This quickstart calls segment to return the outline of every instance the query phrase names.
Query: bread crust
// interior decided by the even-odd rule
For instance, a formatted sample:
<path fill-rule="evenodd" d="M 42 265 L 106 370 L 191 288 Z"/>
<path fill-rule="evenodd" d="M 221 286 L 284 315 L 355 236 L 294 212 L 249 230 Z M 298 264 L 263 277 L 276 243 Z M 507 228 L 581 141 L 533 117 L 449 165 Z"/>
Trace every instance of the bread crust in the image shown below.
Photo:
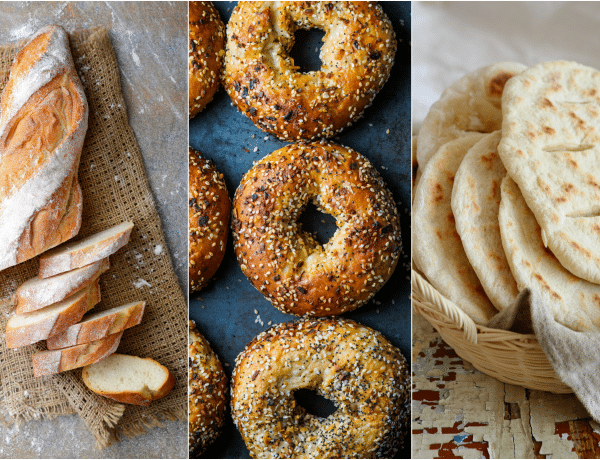
<path fill-rule="evenodd" d="M 71 326 L 61 333 L 48 337 L 46 343 L 48 350 L 54 350 L 91 342 L 122 331 L 140 324 L 143 316 L 145 305 L 144 301 L 131 304 L 125 309 L 111 309 L 116 311 L 97 318 L 87 320 L 84 316 L 81 322 Z"/>
<path fill-rule="evenodd" d="M 236 359 L 236 365 L 232 376 L 231 395 L 232 417 L 253 458 L 393 458 L 404 437 L 408 435 L 408 425 L 410 414 L 410 369 L 401 353 L 377 331 L 343 318 L 308 319 L 276 325 L 256 337 Z M 327 418 L 319 418 L 306 413 L 305 409 L 295 403 L 294 391 L 305 388 L 313 390 L 336 403 L 337 410 Z"/>
<path fill-rule="evenodd" d="M 193 322 L 189 320 L 189 379 L 188 383 L 189 393 L 189 449 L 190 457 L 201 455 L 206 449 L 220 434 L 224 423 L 227 406 L 228 384 L 221 363 L 208 342 L 197 330 Z"/>
<path fill-rule="evenodd" d="M 65 331 L 68 327 L 78 322 L 86 312 L 93 308 L 101 299 L 99 281 L 97 280 L 78 293 L 73 294 L 72 298 L 72 303 L 66 308 L 42 319 L 35 323 L 25 325 L 20 327 L 14 325 L 15 319 L 19 316 L 24 317 L 28 315 L 16 315 L 7 322 L 5 338 L 7 348 L 16 348 L 28 345 L 34 343 Z M 49 309 L 55 307 L 52 305 L 40 310 L 29 314 L 39 314 L 43 315 L 45 309 Z M 65 298 L 65 302 L 70 300 Z"/>
<path fill-rule="evenodd" d="M 15 293 L 15 298 L 17 303 L 16 314 L 24 314 L 32 312 L 65 299 L 84 288 L 99 278 L 100 275 L 109 269 L 110 265 L 108 258 L 106 258 L 75 271 L 67 272 L 64 276 L 54 277 L 43 279 L 36 277 L 29 280 L 20 286 Z"/>
<path fill-rule="evenodd" d="M 79 345 L 59 350 L 38 352 L 32 355 L 33 371 L 35 377 L 50 375 L 85 366 L 100 361 L 116 351 L 123 333 L 121 332 L 87 344 Z"/>
<path fill-rule="evenodd" d="M 245 175 L 235 194 L 232 226 L 236 256 L 243 272 L 258 290 L 276 307 L 285 313 L 312 316 L 336 315 L 355 309 L 367 302 L 389 278 L 395 269 L 401 250 L 400 223 L 393 197 L 379 174 L 367 159 L 351 149 L 328 143 L 321 143 L 289 145 L 266 156 Z M 309 200 L 321 211 L 332 215 L 336 218 L 338 229 L 328 243 L 322 246 L 309 234 L 301 231 L 296 222 Z"/>
<path fill-rule="evenodd" d="M 148 406 L 153 401 L 161 398 L 167 395 L 175 385 L 175 379 L 173 375 L 167 368 L 151 358 L 136 358 L 150 362 L 157 366 L 161 367 L 167 374 L 167 378 L 164 383 L 158 390 L 150 390 L 146 388 L 141 392 L 133 392 L 129 391 L 115 392 L 105 391 L 94 387 L 89 375 L 89 366 L 84 367 L 82 374 L 82 379 L 88 388 L 98 394 L 111 399 L 124 403 L 144 406 Z M 114 352 L 115 357 L 120 355 Z"/>
<path fill-rule="evenodd" d="M 374 2 L 239 2 L 234 9 L 227 28 L 227 51 L 225 61 L 224 86 L 237 109 L 250 118 L 257 127 L 286 141 L 331 137 L 358 119 L 387 80 L 394 62 L 396 47 L 395 35 L 391 23 L 379 5 Z M 289 55 L 294 43 L 294 34 L 297 29 L 309 29 L 315 27 L 326 31 L 320 57 L 323 64 L 319 71 L 300 73 Z"/>
<path fill-rule="evenodd" d="M 70 52 L 68 35 L 59 26 L 47 26 L 40 30 L 17 54 L 11 68 L 11 76 L 3 91 L 0 108 L 0 270 L 24 261 L 76 235 L 81 225 L 82 196 L 77 177 L 80 156 L 87 127 L 88 107 L 83 88 L 75 70 Z"/>
<path fill-rule="evenodd" d="M 222 261 L 226 250 L 229 220 L 231 205 L 225 182 L 222 174 L 218 172 L 212 162 L 203 157 L 201 153 L 190 148 L 189 153 L 189 284 L 191 293 L 201 290 L 214 275 Z"/>
<path fill-rule="evenodd" d="M 207 104 L 212 100 L 220 85 L 221 73 L 224 61 L 225 51 L 225 27 L 218 12 L 210 1 L 189 1 L 189 117 L 192 118 L 204 109 Z"/>
<path fill-rule="evenodd" d="M 134 226 L 132 222 L 125 222 L 114 227 L 105 230 L 106 234 L 102 239 L 93 244 L 85 244 L 89 239 L 94 238 L 99 234 L 92 235 L 88 237 L 78 241 L 66 244 L 45 253 L 40 257 L 39 278 L 46 278 L 78 268 L 85 266 L 109 256 L 117 251 L 128 243 L 131 232 Z"/>

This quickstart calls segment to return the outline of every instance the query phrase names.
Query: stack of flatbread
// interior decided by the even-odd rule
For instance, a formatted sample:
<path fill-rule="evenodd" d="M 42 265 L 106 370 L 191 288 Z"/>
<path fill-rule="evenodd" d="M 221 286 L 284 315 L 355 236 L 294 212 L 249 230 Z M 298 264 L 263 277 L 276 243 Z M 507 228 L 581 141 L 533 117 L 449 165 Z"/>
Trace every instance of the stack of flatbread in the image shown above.
<path fill-rule="evenodd" d="M 430 110 L 418 135 L 416 153 L 419 172 L 415 180 L 413 212 L 413 258 L 416 265 L 440 293 L 460 307 L 478 324 L 485 324 L 500 311 L 508 309 L 522 290 L 528 287 L 558 323 L 574 331 L 600 332 L 600 71 L 573 62 L 555 61 L 528 67 L 514 63 L 498 63 L 470 73 L 448 88 Z"/>

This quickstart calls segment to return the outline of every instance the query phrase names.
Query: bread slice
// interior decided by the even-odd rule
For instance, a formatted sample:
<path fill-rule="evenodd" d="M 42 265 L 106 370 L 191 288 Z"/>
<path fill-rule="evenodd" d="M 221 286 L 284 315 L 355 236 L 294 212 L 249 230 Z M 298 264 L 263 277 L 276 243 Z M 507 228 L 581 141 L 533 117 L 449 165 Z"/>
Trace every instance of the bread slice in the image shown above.
<path fill-rule="evenodd" d="M 140 324 L 144 312 L 145 302 L 139 301 L 104 311 L 98 312 L 85 316 L 80 323 L 72 325 L 66 330 L 59 334 L 49 337 L 46 342 L 47 348 L 53 350 L 74 346 L 79 344 L 88 343 L 122 331 L 133 326 Z"/>
<path fill-rule="evenodd" d="M 109 398 L 125 403 L 147 406 L 154 400 L 161 398 L 168 394 L 175 384 L 175 379 L 168 369 L 152 359 L 114 353 L 103 361 L 85 367 L 82 372 L 83 381 L 92 391 Z"/>
<path fill-rule="evenodd" d="M 120 342 L 123 332 L 119 332 L 98 340 L 85 344 L 78 345 L 60 350 L 48 351 L 44 351 L 33 354 L 32 358 L 34 377 L 54 374 L 93 364 L 105 358 L 115 352 Z"/>
<path fill-rule="evenodd" d="M 122 247 L 127 244 L 134 224 L 130 222 L 123 223 L 75 242 L 71 242 L 60 246 L 47 252 L 40 257 L 40 261 L 39 278 L 46 278 L 93 263 L 114 253 Z"/>
<path fill-rule="evenodd" d="M 109 269 L 110 265 L 108 257 L 91 264 L 50 278 L 42 279 L 36 277 L 27 281 L 18 288 L 15 294 L 17 305 L 16 310 L 17 314 L 23 314 L 32 312 L 61 301 L 87 286 L 94 281 L 103 273 Z"/>
<path fill-rule="evenodd" d="M 16 314 L 7 321 L 5 340 L 7 348 L 15 348 L 25 346 L 39 341 L 60 333 L 79 321 L 83 315 L 100 301 L 100 291 L 99 280 L 95 282 L 61 302 L 41 309 L 29 314 L 22 315 Z"/>

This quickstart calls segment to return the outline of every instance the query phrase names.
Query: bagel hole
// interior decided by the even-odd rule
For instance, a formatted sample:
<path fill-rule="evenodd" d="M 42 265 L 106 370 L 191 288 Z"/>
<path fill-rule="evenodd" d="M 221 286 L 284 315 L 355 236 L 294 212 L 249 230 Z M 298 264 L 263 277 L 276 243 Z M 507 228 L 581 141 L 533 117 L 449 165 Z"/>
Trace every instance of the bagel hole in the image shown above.
<path fill-rule="evenodd" d="M 315 390 L 307 389 L 299 389 L 294 392 L 294 396 L 296 403 L 304 408 L 308 414 L 322 418 L 326 418 L 335 412 L 337 408 L 332 401 L 318 394 Z"/>
<path fill-rule="evenodd" d="M 294 61 L 294 65 L 299 67 L 298 72 L 307 73 L 313 71 L 318 71 L 322 66 L 322 62 L 319 58 L 325 32 L 316 28 L 311 29 L 298 29 L 295 33 L 295 41 L 289 55 Z"/>
<path fill-rule="evenodd" d="M 322 212 L 317 209 L 317 206 L 312 203 L 308 203 L 308 204 L 298 220 L 302 227 L 302 230 L 310 234 L 323 246 L 327 244 L 327 243 L 335 233 L 337 229 L 336 219 L 330 215 Z"/>

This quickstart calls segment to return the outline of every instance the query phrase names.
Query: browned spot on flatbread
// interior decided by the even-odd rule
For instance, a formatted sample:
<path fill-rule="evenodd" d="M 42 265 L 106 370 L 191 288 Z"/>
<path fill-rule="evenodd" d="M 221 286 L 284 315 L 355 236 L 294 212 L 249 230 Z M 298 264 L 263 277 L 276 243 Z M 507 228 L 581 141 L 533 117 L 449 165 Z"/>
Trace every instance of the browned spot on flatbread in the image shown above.
<path fill-rule="evenodd" d="M 452 212 L 449 212 L 447 216 L 447 221 L 453 225 L 455 225 L 455 218 Z"/>
<path fill-rule="evenodd" d="M 568 160 L 568 164 L 572 166 L 574 169 L 578 169 L 578 164 L 574 159 L 570 158 Z"/>
<path fill-rule="evenodd" d="M 586 125 L 586 123 L 579 117 L 573 112 L 571 112 L 573 111 L 569 112 L 569 116 L 576 121 L 577 126 L 580 128 L 584 128 Z"/>
<path fill-rule="evenodd" d="M 544 182 L 542 178 L 538 177 L 537 181 L 538 185 L 542 190 L 548 194 L 550 194 L 551 190 L 550 186 L 545 182 Z"/>
<path fill-rule="evenodd" d="M 594 294 L 592 299 L 594 303 L 600 306 L 600 296 L 598 294 Z"/>
<path fill-rule="evenodd" d="M 497 156 L 497 153 L 492 151 L 487 155 L 482 155 L 480 158 L 482 163 L 485 168 L 489 170 L 493 167 L 495 160 Z"/>
<path fill-rule="evenodd" d="M 575 187 L 574 185 L 569 183 L 564 183 L 562 187 L 563 189 L 566 193 L 570 193 Z"/>
<path fill-rule="evenodd" d="M 444 200 L 445 196 L 444 195 L 444 190 L 441 184 L 439 182 L 434 185 L 433 190 L 433 195 L 432 200 L 434 203 L 438 203 Z"/>
<path fill-rule="evenodd" d="M 556 132 L 553 128 L 546 126 L 543 129 L 544 133 L 550 135 L 552 135 L 556 133 Z"/>
<path fill-rule="evenodd" d="M 500 199 L 501 194 L 500 189 L 501 191 L 500 184 L 497 180 L 493 180 L 491 186 L 491 198 L 497 201 L 498 200 Z"/>
<path fill-rule="evenodd" d="M 571 241 L 571 244 L 575 250 L 579 252 L 588 258 L 592 258 L 593 260 L 592 254 L 587 250 L 581 246 L 576 242 L 575 241 Z"/>
<path fill-rule="evenodd" d="M 551 89 L 554 91 L 559 91 L 563 88 L 562 87 L 558 82 L 560 79 L 560 72 L 553 72 L 550 77 Z"/>
<path fill-rule="evenodd" d="M 597 95 L 598 93 L 599 92 L 595 89 L 591 89 L 588 93 L 592 97 Z"/>
<path fill-rule="evenodd" d="M 503 72 L 501 72 L 494 77 L 490 82 L 488 89 L 488 93 L 490 96 L 501 97 L 503 92 L 504 87 L 506 83 L 510 78 L 514 76 L 514 74 Z"/>
<path fill-rule="evenodd" d="M 533 277 L 539 281 L 543 289 L 547 291 L 549 293 L 551 297 L 557 300 L 562 300 L 562 298 L 559 294 L 552 290 L 550 286 L 545 280 L 541 274 L 537 273 L 533 273 Z"/>
<path fill-rule="evenodd" d="M 561 196 L 556 197 L 554 201 L 558 203 L 563 203 L 568 201 L 568 196 L 575 188 L 574 184 L 569 183 L 565 183 L 562 185 L 562 189 L 564 193 L 565 194 L 559 195 Z"/>
<path fill-rule="evenodd" d="M 545 98 L 541 101 L 541 107 L 544 108 L 553 108 L 554 106 L 552 102 L 549 99 Z"/>
<path fill-rule="evenodd" d="M 588 175 L 586 179 L 586 183 L 591 186 L 596 188 L 600 189 L 600 183 L 597 182 L 599 181 L 596 181 L 595 177 L 591 175 Z"/>

